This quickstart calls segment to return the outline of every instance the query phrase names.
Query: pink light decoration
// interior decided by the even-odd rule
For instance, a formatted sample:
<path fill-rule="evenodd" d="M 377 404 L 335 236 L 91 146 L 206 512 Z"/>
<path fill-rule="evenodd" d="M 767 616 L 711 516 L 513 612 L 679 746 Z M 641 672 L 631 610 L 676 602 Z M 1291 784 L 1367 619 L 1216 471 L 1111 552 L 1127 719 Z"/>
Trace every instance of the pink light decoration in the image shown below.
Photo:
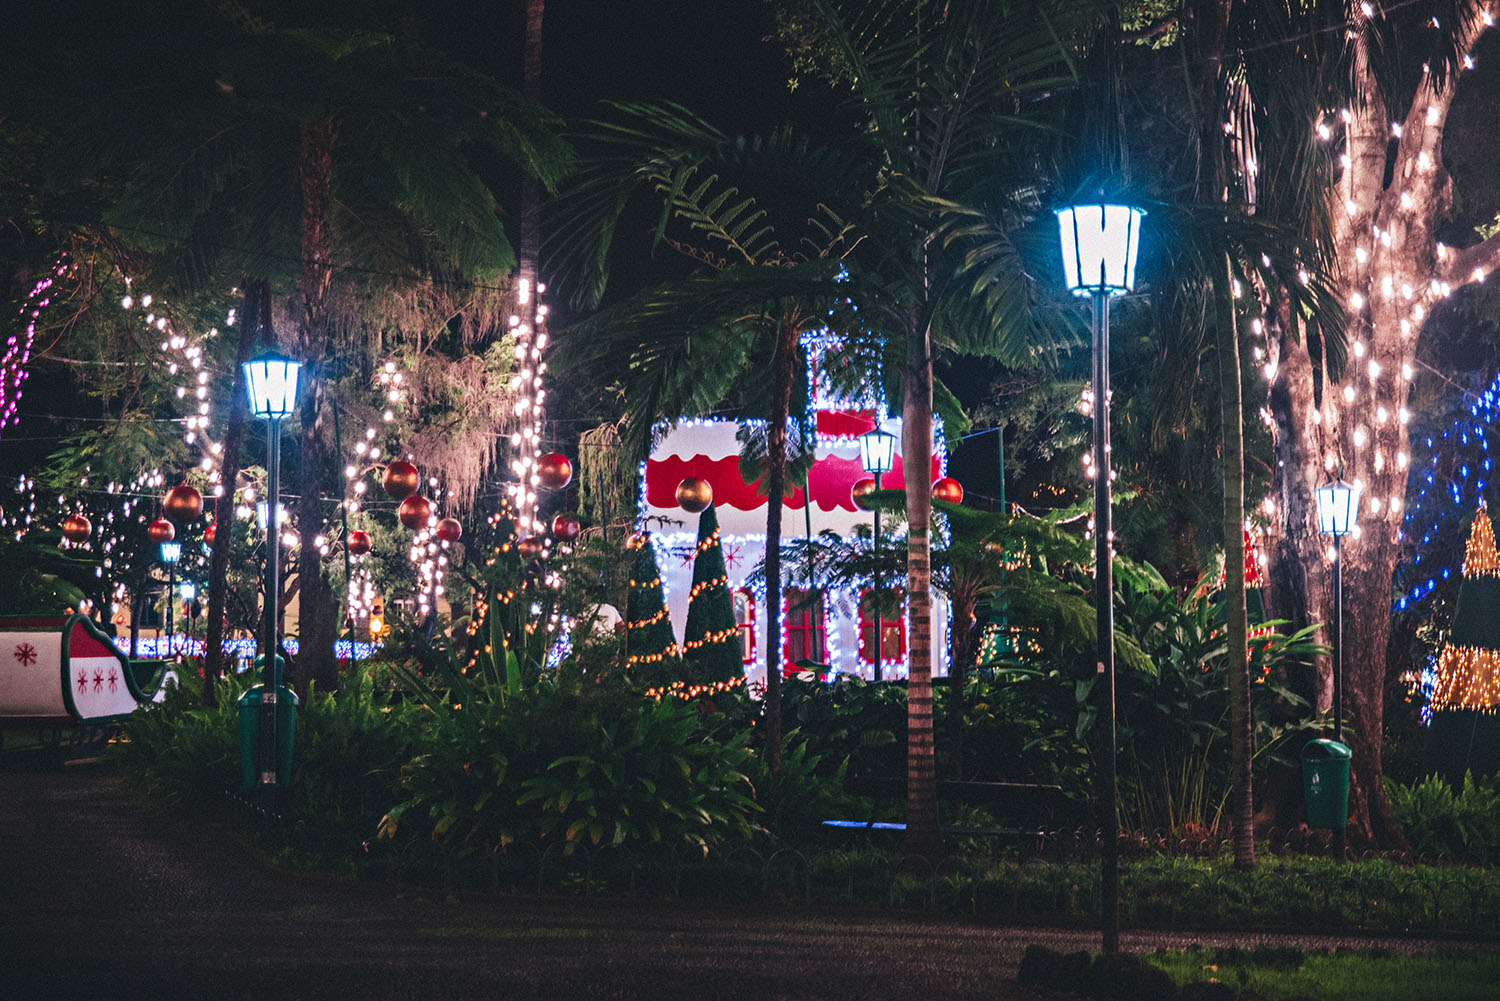
<path fill-rule="evenodd" d="M 22 333 L 12 333 L 7 337 L 4 352 L 0 357 L 0 430 L 15 422 L 24 383 L 29 376 L 29 365 L 38 320 L 51 301 L 50 291 L 58 279 L 71 275 L 71 266 L 64 252 L 48 274 L 37 282 L 28 295 L 19 312 L 23 324 Z"/>

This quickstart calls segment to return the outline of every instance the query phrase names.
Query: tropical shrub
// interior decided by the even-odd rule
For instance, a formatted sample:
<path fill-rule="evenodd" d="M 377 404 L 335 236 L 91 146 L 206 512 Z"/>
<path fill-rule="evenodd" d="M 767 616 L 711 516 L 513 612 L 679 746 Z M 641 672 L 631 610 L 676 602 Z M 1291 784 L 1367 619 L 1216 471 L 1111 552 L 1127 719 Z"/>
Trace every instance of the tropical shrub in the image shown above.
<path fill-rule="evenodd" d="M 1440 859 L 1484 862 L 1493 861 L 1500 852 L 1500 776 L 1491 776 L 1477 781 L 1471 772 L 1466 774 L 1461 788 L 1456 791 L 1441 777 L 1432 774 L 1407 786 L 1387 780 L 1386 789 L 1393 809 L 1411 845 L 1423 855 Z"/>
<path fill-rule="evenodd" d="M 505 697 L 434 709 L 420 751 L 400 772 L 400 798 L 379 823 L 384 837 L 421 833 L 446 845 L 458 855 L 501 850 L 514 843 L 559 844 L 566 853 L 582 844 L 618 846 L 657 843 L 703 850 L 728 838 L 749 836 L 757 809 L 745 771 L 750 756 L 743 733 L 721 741 L 703 721 L 697 705 L 669 698 L 658 701 L 622 696 L 576 695 L 543 685 Z"/>

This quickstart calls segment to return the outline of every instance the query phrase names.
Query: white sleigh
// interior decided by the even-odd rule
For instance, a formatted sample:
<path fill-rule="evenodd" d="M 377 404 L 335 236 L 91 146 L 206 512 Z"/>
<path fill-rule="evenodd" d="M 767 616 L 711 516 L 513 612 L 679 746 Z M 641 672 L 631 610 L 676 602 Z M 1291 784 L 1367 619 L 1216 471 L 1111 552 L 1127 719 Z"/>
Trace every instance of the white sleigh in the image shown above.
<path fill-rule="evenodd" d="M 131 662 L 88 617 L 77 613 L 65 617 L 0 618 L 0 724 L 99 724 L 120 720 L 132 713 L 141 702 L 161 701 L 167 684 L 176 682 L 176 674 L 163 670 L 144 691 Z"/>

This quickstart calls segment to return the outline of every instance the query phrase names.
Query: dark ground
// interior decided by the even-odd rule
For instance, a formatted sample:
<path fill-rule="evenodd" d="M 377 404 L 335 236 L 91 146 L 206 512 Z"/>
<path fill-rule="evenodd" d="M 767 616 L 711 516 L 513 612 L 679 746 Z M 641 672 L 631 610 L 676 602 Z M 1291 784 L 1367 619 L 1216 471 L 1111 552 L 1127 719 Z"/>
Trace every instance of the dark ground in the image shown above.
<path fill-rule="evenodd" d="M 670 902 L 539 897 L 447 897 L 442 891 L 337 880 L 273 868 L 214 825 L 193 820 L 144 800 L 119 771 L 107 765 L 84 764 L 51 770 L 17 770 L 0 761 L 0 999 L 324 999 L 612 999 L 937 1001 L 980 998 L 1004 1001 L 1061 997 L 1015 984 L 1016 964 L 1025 945 L 1036 941 L 1061 949 L 1097 948 L 1097 935 L 1087 932 L 975 926 L 907 913 L 834 912 L 730 901 L 714 906 Z M 1306 945 L 1365 944 L 1364 940 L 1253 935 L 1168 935 L 1126 934 L 1126 948 L 1290 940 Z"/>

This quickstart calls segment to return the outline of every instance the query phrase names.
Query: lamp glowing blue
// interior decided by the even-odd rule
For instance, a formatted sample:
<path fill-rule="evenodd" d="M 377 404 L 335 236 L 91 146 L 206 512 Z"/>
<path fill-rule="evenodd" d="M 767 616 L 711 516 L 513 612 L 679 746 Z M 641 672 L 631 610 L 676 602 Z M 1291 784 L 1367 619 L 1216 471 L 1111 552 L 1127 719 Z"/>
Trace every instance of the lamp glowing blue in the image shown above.
<path fill-rule="evenodd" d="M 164 542 L 160 544 L 161 559 L 163 563 L 169 564 L 173 564 L 177 563 L 180 557 L 182 547 L 180 542 L 171 541 L 173 542 Z"/>
<path fill-rule="evenodd" d="M 1131 291 L 1134 285 L 1142 210 L 1124 205 L 1085 204 L 1057 210 L 1065 280 L 1074 295 L 1121 294 Z"/>
<path fill-rule="evenodd" d="M 273 350 L 262 354 L 244 364 L 248 400 L 252 414 L 261 419 L 279 420 L 288 416 L 296 409 L 300 363 Z"/>
<path fill-rule="evenodd" d="M 893 466 L 897 436 L 877 428 L 858 436 L 862 466 L 865 471 L 877 477 L 891 470 Z"/>
<path fill-rule="evenodd" d="M 1339 537 L 1349 534 L 1356 527 L 1361 490 L 1359 486 L 1346 483 L 1339 478 L 1319 488 L 1315 491 L 1319 529 L 1322 533 Z"/>

